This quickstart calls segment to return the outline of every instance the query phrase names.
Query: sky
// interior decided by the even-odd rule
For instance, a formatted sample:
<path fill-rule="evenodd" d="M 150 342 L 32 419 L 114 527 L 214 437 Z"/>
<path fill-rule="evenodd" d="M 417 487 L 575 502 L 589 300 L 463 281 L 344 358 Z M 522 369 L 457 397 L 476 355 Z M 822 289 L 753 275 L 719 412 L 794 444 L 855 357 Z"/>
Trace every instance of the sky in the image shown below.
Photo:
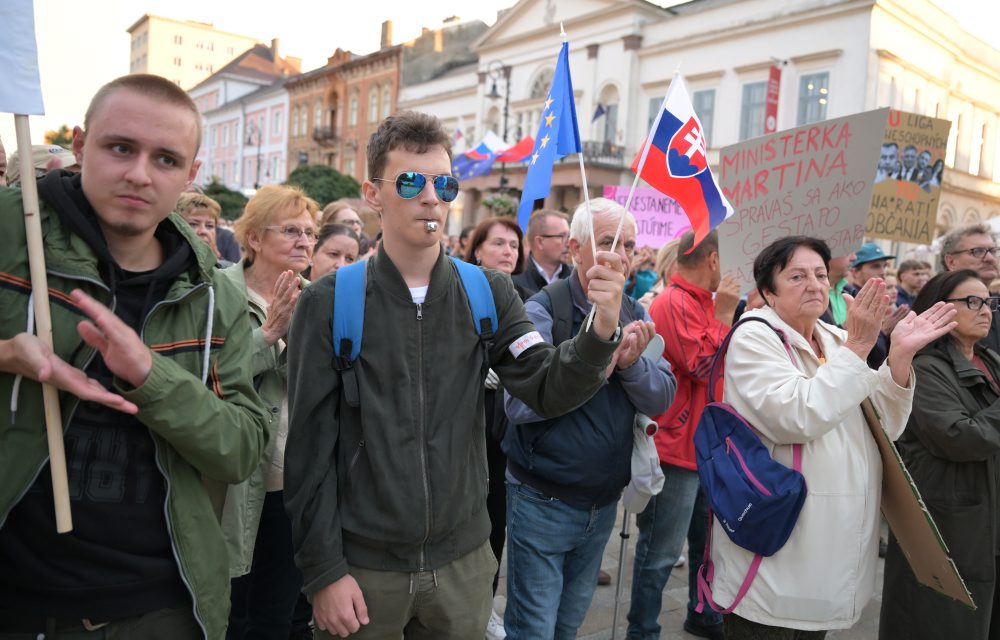
<path fill-rule="evenodd" d="M 91 95 L 104 83 L 128 72 L 130 43 L 126 29 L 145 13 L 212 23 L 219 29 L 254 37 L 267 44 L 274 37 L 280 38 L 282 54 L 303 58 L 303 71 L 320 67 L 338 46 L 363 55 L 378 49 L 382 20 L 393 20 L 393 42 L 403 42 L 418 36 L 422 27 L 435 28 L 445 18 L 458 14 L 463 20 L 479 19 L 489 24 L 495 23 L 497 11 L 513 5 L 516 0 L 478 0 L 460 3 L 455 0 L 371 0 L 363 10 L 346 13 L 345 8 L 355 6 L 348 0 L 221 0 L 34 0 L 36 33 L 41 81 L 46 115 L 31 118 L 32 141 L 41 144 L 45 131 L 63 124 L 79 125 Z M 1000 33 L 994 28 L 1000 18 L 1000 3 L 995 0 L 932 0 L 956 17 L 967 29 L 1000 50 Z M 13 115 L 0 113 L 0 137 L 10 153 L 15 145 Z M 656 3 L 661 5 L 677 4 L 677 0 Z"/>

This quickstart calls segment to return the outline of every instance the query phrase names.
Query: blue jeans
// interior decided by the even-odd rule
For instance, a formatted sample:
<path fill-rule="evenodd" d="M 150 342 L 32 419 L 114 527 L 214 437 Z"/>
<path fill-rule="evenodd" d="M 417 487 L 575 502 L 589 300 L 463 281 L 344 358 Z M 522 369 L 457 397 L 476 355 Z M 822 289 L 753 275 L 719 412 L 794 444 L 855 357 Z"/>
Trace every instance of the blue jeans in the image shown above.
<path fill-rule="evenodd" d="M 617 503 L 586 511 L 573 508 L 526 485 L 507 483 L 507 561 L 507 601 L 504 624 L 508 640 L 574 639 L 591 603 L 604 550 L 615 524 Z"/>
<path fill-rule="evenodd" d="M 629 623 L 626 637 L 636 640 L 659 639 L 661 630 L 658 620 L 661 611 L 663 590 L 669 579 L 673 567 L 682 552 L 685 533 L 689 541 L 689 590 L 688 619 L 700 624 L 709 625 L 721 622 L 721 617 L 713 612 L 698 614 L 693 610 L 697 603 L 696 572 L 702 562 L 707 522 L 707 504 L 702 500 L 702 513 L 694 513 L 700 486 L 697 472 L 662 463 L 665 480 L 663 489 L 659 495 L 653 497 L 644 511 L 636 516 L 639 533 L 635 556 L 630 607 L 627 618 Z"/>

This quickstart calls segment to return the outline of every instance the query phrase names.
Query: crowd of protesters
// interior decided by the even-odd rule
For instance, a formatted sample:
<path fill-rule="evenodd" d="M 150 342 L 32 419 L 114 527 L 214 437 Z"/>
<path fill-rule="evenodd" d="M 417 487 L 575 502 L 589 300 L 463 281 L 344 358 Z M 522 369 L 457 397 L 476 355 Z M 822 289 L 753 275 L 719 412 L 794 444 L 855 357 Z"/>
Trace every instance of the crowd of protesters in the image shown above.
<path fill-rule="evenodd" d="M 636 221 L 618 203 L 598 197 L 567 212 L 539 208 L 522 231 L 513 217 L 488 217 L 451 238 L 443 233 L 460 185 L 451 175 L 450 137 L 434 116 L 405 111 L 384 118 L 367 143 L 367 179 L 356 197 L 318 204 L 296 186 L 270 185 L 256 190 L 230 231 L 218 203 L 191 187 L 199 171 L 200 117 L 189 96 L 161 77 L 134 74 L 110 82 L 95 95 L 70 149 L 34 147 L 55 342 L 52 350 L 36 337 L 18 161 L 0 152 L 0 207 L 6 250 L 0 259 L 0 392 L 12 408 L 0 421 L 0 638 L 451 638 L 463 640 L 575 638 L 599 585 L 611 580 L 600 568 L 630 474 L 636 415 L 654 416 L 663 490 L 639 513 L 626 638 L 647 640 L 679 632 L 661 628 L 664 590 L 674 568 L 689 563 L 684 632 L 713 640 L 810 639 L 853 626 L 874 594 L 878 554 L 886 555 L 879 638 L 1000 637 L 1000 383 L 997 244 L 989 226 L 964 227 L 941 238 L 938 269 L 919 259 L 897 260 L 872 241 L 846 256 L 832 256 L 825 242 L 801 235 L 778 239 L 756 256 L 750 293 L 722 269 L 716 232 L 695 245 L 692 231 L 660 247 L 636 247 Z M 785 546 L 762 562 L 709 519 L 709 497 L 699 478 L 694 442 L 717 354 L 725 372 L 714 391 L 750 422 L 774 459 L 790 467 L 799 450 L 808 494 Z M 918 582 L 893 531 L 880 545 L 881 461 L 860 406 L 871 399 L 887 436 L 894 441 L 979 609 L 949 601 Z M 57 388 L 74 530 L 58 535 L 45 429 L 43 382 Z M 703 559 L 711 570 L 712 604 L 737 602 L 724 612 L 700 606 Z M 474 299 L 489 298 L 492 313 L 477 320 Z M 504 560 L 506 605 L 494 608 Z M 341 322 L 358 332 L 334 340 Z"/>

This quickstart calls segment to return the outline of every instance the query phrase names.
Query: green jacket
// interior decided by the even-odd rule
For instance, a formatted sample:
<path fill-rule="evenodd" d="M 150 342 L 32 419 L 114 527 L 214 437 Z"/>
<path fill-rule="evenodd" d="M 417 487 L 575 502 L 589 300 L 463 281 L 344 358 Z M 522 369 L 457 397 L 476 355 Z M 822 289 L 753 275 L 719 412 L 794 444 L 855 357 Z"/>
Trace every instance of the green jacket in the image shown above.
<path fill-rule="evenodd" d="M 252 328 L 246 314 L 245 300 L 231 283 L 214 270 L 214 255 L 181 218 L 172 213 L 170 219 L 195 249 L 199 267 L 176 278 L 165 300 L 155 305 L 146 318 L 141 337 L 153 352 L 153 368 L 145 384 L 135 389 L 121 383 L 117 391 L 140 407 L 137 418 L 149 428 L 156 448 L 156 460 L 167 486 L 166 516 L 180 573 L 194 600 L 194 613 L 207 639 L 224 638 L 229 612 L 229 578 L 224 542 L 218 519 L 226 484 L 242 482 L 257 467 L 268 438 L 268 419 L 251 384 L 249 343 Z M 97 271 L 97 259 L 88 245 L 64 227 L 56 214 L 43 205 L 41 215 L 56 354 L 81 369 L 93 358 L 94 350 L 81 341 L 75 326 L 84 316 L 67 295 L 78 287 L 108 306 L 113 302 Z M 25 379 L 20 387 L 16 422 L 8 411 L 0 411 L 0 465 L 4 480 L 0 485 L 0 528 L 49 459 L 40 384 Z M 26 329 L 30 283 L 20 190 L 0 188 L 0 235 L 6 246 L 0 257 L 0 325 L 6 338 Z M 208 382 L 202 383 L 205 336 L 210 307 L 213 311 Z M 72 419 L 79 399 L 60 393 L 61 416 L 65 428 Z M 15 376 L 0 372 L 0 398 L 10 402 Z"/>
<path fill-rule="evenodd" d="M 500 324 L 487 354 L 474 330 L 469 305 L 455 267 L 443 253 L 433 268 L 425 302 L 415 305 L 400 272 L 382 250 L 368 262 L 363 346 L 350 372 L 341 375 L 334 369 L 331 324 L 335 275 L 319 278 L 299 298 L 289 338 L 289 383 L 290 421 L 285 470 L 285 504 L 292 521 L 297 563 L 304 573 L 304 592 L 311 594 L 344 576 L 352 565 L 371 569 L 407 572 L 438 569 L 485 543 L 491 526 L 485 505 L 488 486 L 484 418 L 484 382 L 489 366 L 497 372 L 505 388 L 542 416 L 558 416 L 584 403 L 601 385 L 617 342 L 600 340 L 591 329 L 555 348 L 545 343 L 532 344 L 533 325 L 528 318 L 508 276 L 487 270 Z M 355 407 L 346 398 L 358 393 Z"/>
<path fill-rule="evenodd" d="M 274 445 L 277 438 L 272 437 L 259 465 L 247 481 L 228 487 L 222 518 L 222 525 L 230 560 L 230 577 L 238 577 L 249 573 L 266 490 L 266 475 L 272 458 Z M 220 273 L 228 278 L 244 296 L 253 327 L 250 352 L 251 358 L 251 373 L 262 402 L 276 425 L 280 417 L 281 407 L 287 395 L 287 363 L 285 350 L 281 349 L 278 344 L 267 345 L 261 328 L 267 318 L 266 311 L 249 297 L 245 278 L 245 260 L 223 269 Z M 301 286 L 306 286 L 309 282 L 300 277 Z"/>

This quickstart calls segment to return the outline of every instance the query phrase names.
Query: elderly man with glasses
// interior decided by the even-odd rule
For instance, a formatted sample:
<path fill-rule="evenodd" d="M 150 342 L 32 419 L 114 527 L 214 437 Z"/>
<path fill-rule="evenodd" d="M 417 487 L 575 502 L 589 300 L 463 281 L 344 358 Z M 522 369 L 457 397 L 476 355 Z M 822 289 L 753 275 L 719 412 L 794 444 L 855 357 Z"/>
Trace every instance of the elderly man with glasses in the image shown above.
<path fill-rule="evenodd" d="M 954 271 L 964 269 L 971 269 L 977 272 L 980 279 L 988 288 L 1000 273 L 997 256 L 997 244 L 991 228 L 985 224 L 977 224 L 953 230 L 941 239 L 941 267 L 943 271 Z M 995 311 L 989 334 L 983 339 L 982 344 L 994 351 L 1000 351 L 1000 315 Z"/>

